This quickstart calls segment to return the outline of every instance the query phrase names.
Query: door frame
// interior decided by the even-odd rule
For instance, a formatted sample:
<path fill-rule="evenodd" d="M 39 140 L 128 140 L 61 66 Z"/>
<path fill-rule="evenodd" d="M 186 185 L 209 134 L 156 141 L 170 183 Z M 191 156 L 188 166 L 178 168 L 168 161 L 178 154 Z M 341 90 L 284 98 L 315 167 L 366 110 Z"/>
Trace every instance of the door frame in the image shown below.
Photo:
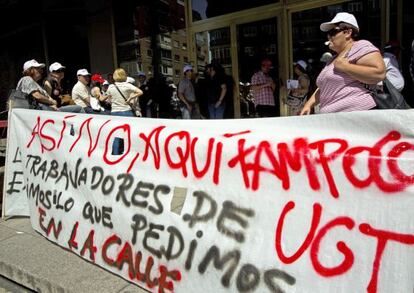
<path fill-rule="evenodd" d="M 187 18 L 188 22 L 187 29 L 187 43 L 189 44 L 190 52 L 189 58 L 196 68 L 197 52 L 195 36 L 198 33 L 226 27 L 230 27 L 230 47 L 232 67 L 232 74 L 235 84 L 233 97 L 234 105 L 234 118 L 240 118 L 239 75 L 238 55 L 237 46 L 237 25 L 273 18 L 277 18 L 277 27 L 278 61 L 279 65 L 278 72 L 279 77 L 285 79 L 287 73 L 286 68 L 287 64 L 284 64 L 287 57 L 286 52 L 288 51 L 286 37 L 286 16 L 283 10 L 283 3 L 277 3 L 250 9 L 224 15 L 194 22 Z M 187 12 L 191 10 L 191 1 L 186 1 L 187 15 L 192 15 Z M 279 103 L 281 106 L 280 112 L 282 116 L 282 104 Z M 281 93 L 279 91 L 279 98 Z"/>
<path fill-rule="evenodd" d="M 187 40 L 190 49 L 189 54 L 189 59 L 194 65 L 197 59 L 197 54 L 195 38 L 196 33 L 229 26 L 231 37 L 232 74 L 235 82 L 234 109 L 236 118 L 240 118 L 240 108 L 238 68 L 237 35 L 237 25 L 258 21 L 270 18 L 277 18 L 277 37 L 279 65 L 279 77 L 283 80 L 293 77 L 293 70 L 291 65 L 293 61 L 292 20 L 292 13 L 351 1 L 352 0 L 280 0 L 276 3 L 245 10 L 211 18 L 194 22 L 192 20 L 192 13 L 191 0 L 185 0 Z M 390 16 L 390 6 L 388 0 L 378 0 L 381 7 L 381 40 L 383 45 L 389 38 Z M 288 110 L 286 105 L 279 101 L 280 107 L 280 115 L 284 116 L 288 114 Z M 399 18 L 397 27 L 398 33 L 398 39 L 401 39 L 402 29 L 402 17 L 397 17 Z M 287 94 L 285 87 L 279 87 L 279 100 Z M 402 1 L 398 1 L 398 15 L 402 16 Z"/>

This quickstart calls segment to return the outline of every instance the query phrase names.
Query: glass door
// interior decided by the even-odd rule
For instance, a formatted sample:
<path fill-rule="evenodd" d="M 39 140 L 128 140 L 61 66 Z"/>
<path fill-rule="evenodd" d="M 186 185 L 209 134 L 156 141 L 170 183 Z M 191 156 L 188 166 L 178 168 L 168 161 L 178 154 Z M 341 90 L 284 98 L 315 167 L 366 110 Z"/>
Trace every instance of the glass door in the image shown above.
<path fill-rule="evenodd" d="M 257 72 L 261 70 L 261 61 L 268 58 L 272 64 L 269 75 L 276 84 L 276 88 L 273 93 L 274 106 L 274 116 L 280 116 L 279 107 L 279 98 L 278 96 L 279 90 L 278 86 L 279 82 L 279 74 L 277 26 L 277 17 L 237 25 L 236 29 L 237 33 L 238 76 L 239 84 L 240 108 L 240 113 L 242 118 L 246 118 L 257 117 L 254 104 L 255 104 L 254 97 L 251 87 L 252 76 Z"/>
<path fill-rule="evenodd" d="M 214 29 L 207 31 L 200 32 L 195 34 L 197 57 L 197 65 L 196 76 L 194 77 L 196 94 L 197 99 L 200 107 L 200 111 L 203 117 L 209 118 L 208 106 L 207 87 L 209 86 L 207 70 L 207 65 L 212 64 L 217 68 L 217 74 L 220 74 L 221 78 L 226 81 L 228 93 L 224 99 L 225 105 L 224 118 L 234 118 L 233 96 L 232 92 L 233 84 L 232 71 L 231 36 L 230 27 L 224 27 L 222 28 Z"/>

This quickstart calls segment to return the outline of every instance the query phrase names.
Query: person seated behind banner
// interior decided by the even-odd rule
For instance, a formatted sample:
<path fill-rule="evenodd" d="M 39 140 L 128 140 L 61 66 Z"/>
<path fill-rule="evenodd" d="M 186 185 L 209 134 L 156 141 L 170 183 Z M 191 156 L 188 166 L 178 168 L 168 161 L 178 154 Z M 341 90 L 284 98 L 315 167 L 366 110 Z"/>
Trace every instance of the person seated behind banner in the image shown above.
<path fill-rule="evenodd" d="M 89 73 L 87 69 L 80 69 L 77 71 L 77 75 L 78 81 L 74 86 L 72 90 L 72 98 L 77 105 L 81 106 L 86 113 L 92 114 L 96 113 L 94 110 L 91 106 L 91 98 L 90 91 L 88 86 L 90 82 L 90 78 L 91 74 Z"/>
<path fill-rule="evenodd" d="M 66 67 L 57 62 L 53 62 L 49 67 L 49 73 L 43 84 L 44 89 L 45 89 L 49 96 L 57 102 L 57 107 L 63 106 L 62 105 L 62 103 L 61 96 L 63 92 L 61 82 L 64 77 L 64 71 Z"/>
<path fill-rule="evenodd" d="M 29 101 L 35 109 L 42 110 L 58 111 L 79 113 L 83 112 L 81 107 L 75 105 L 69 106 L 58 106 L 58 102 L 49 95 L 46 90 L 41 87 L 38 83 L 42 78 L 43 69 L 45 66 L 45 64 L 36 62 L 33 58 L 32 60 L 26 61 L 23 66 L 23 77 L 19 81 L 16 88 L 17 89 L 28 95 Z M 54 68 L 52 66 L 52 71 Z"/>
<path fill-rule="evenodd" d="M 102 89 L 101 89 L 105 81 L 101 75 L 99 74 L 93 74 L 91 78 L 92 82 L 91 97 L 91 107 L 96 111 L 101 113 L 99 114 L 103 114 L 110 115 L 111 111 L 110 96 L 103 93 Z"/>
<path fill-rule="evenodd" d="M 106 94 L 106 93 L 110 84 L 107 80 L 104 80 L 103 84 L 102 82 L 102 91 L 105 96 Z"/>

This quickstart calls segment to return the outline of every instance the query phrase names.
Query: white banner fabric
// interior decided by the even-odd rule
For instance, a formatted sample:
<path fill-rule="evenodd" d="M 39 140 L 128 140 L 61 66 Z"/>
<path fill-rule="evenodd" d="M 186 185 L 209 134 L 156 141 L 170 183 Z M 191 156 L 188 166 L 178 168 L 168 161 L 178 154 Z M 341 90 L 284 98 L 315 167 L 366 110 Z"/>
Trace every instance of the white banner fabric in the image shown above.
<path fill-rule="evenodd" d="M 85 259 L 145 288 L 159 292 L 414 292 L 414 110 L 375 111 L 264 119 L 224 120 L 165 120 L 62 113 L 14 109 L 10 118 L 4 193 L 4 216 L 30 215 L 33 228 L 45 237 L 81 256 Z"/>

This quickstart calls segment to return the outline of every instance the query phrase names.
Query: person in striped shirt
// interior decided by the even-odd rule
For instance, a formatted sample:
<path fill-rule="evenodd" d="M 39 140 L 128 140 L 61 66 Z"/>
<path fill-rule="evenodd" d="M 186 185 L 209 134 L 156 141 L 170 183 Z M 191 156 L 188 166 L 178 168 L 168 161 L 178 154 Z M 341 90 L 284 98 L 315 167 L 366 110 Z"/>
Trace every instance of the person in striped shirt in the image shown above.
<path fill-rule="evenodd" d="M 266 58 L 261 61 L 261 70 L 257 72 L 252 76 L 251 81 L 251 88 L 253 92 L 254 101 L 257 113 L 259 117 L 272 117 L 276 116 L 276 109 L 275 105 L 274 92 L 276 87 L 275 83 L 269 74 L 272 67 L 272 63 L 270 59 Z"/>
<path fill-rule="evenodd" d="M 367 40 L 358 40 L 359 31 L 359 27 L 354 15 L 344 12 L 340 12 L 329 22 L 322 23 L 320 27 L 322 31 L 327 33 L 329 48 L 336 53 L 333 58 L 324 68 L 319 75 L 316 82 L 317 86 L 316 90 L 305 104 L 300 114 L 305 115 L 310 114 L 311 109 L 318 99 L 320 103 L 320 113 L 328 113 L 358 111 L 372 109 L 376 107 L 374 100 L 366 86 L 366 85 L 373 86 L 385 79 L 385 67 L 380 50 Z"/>

